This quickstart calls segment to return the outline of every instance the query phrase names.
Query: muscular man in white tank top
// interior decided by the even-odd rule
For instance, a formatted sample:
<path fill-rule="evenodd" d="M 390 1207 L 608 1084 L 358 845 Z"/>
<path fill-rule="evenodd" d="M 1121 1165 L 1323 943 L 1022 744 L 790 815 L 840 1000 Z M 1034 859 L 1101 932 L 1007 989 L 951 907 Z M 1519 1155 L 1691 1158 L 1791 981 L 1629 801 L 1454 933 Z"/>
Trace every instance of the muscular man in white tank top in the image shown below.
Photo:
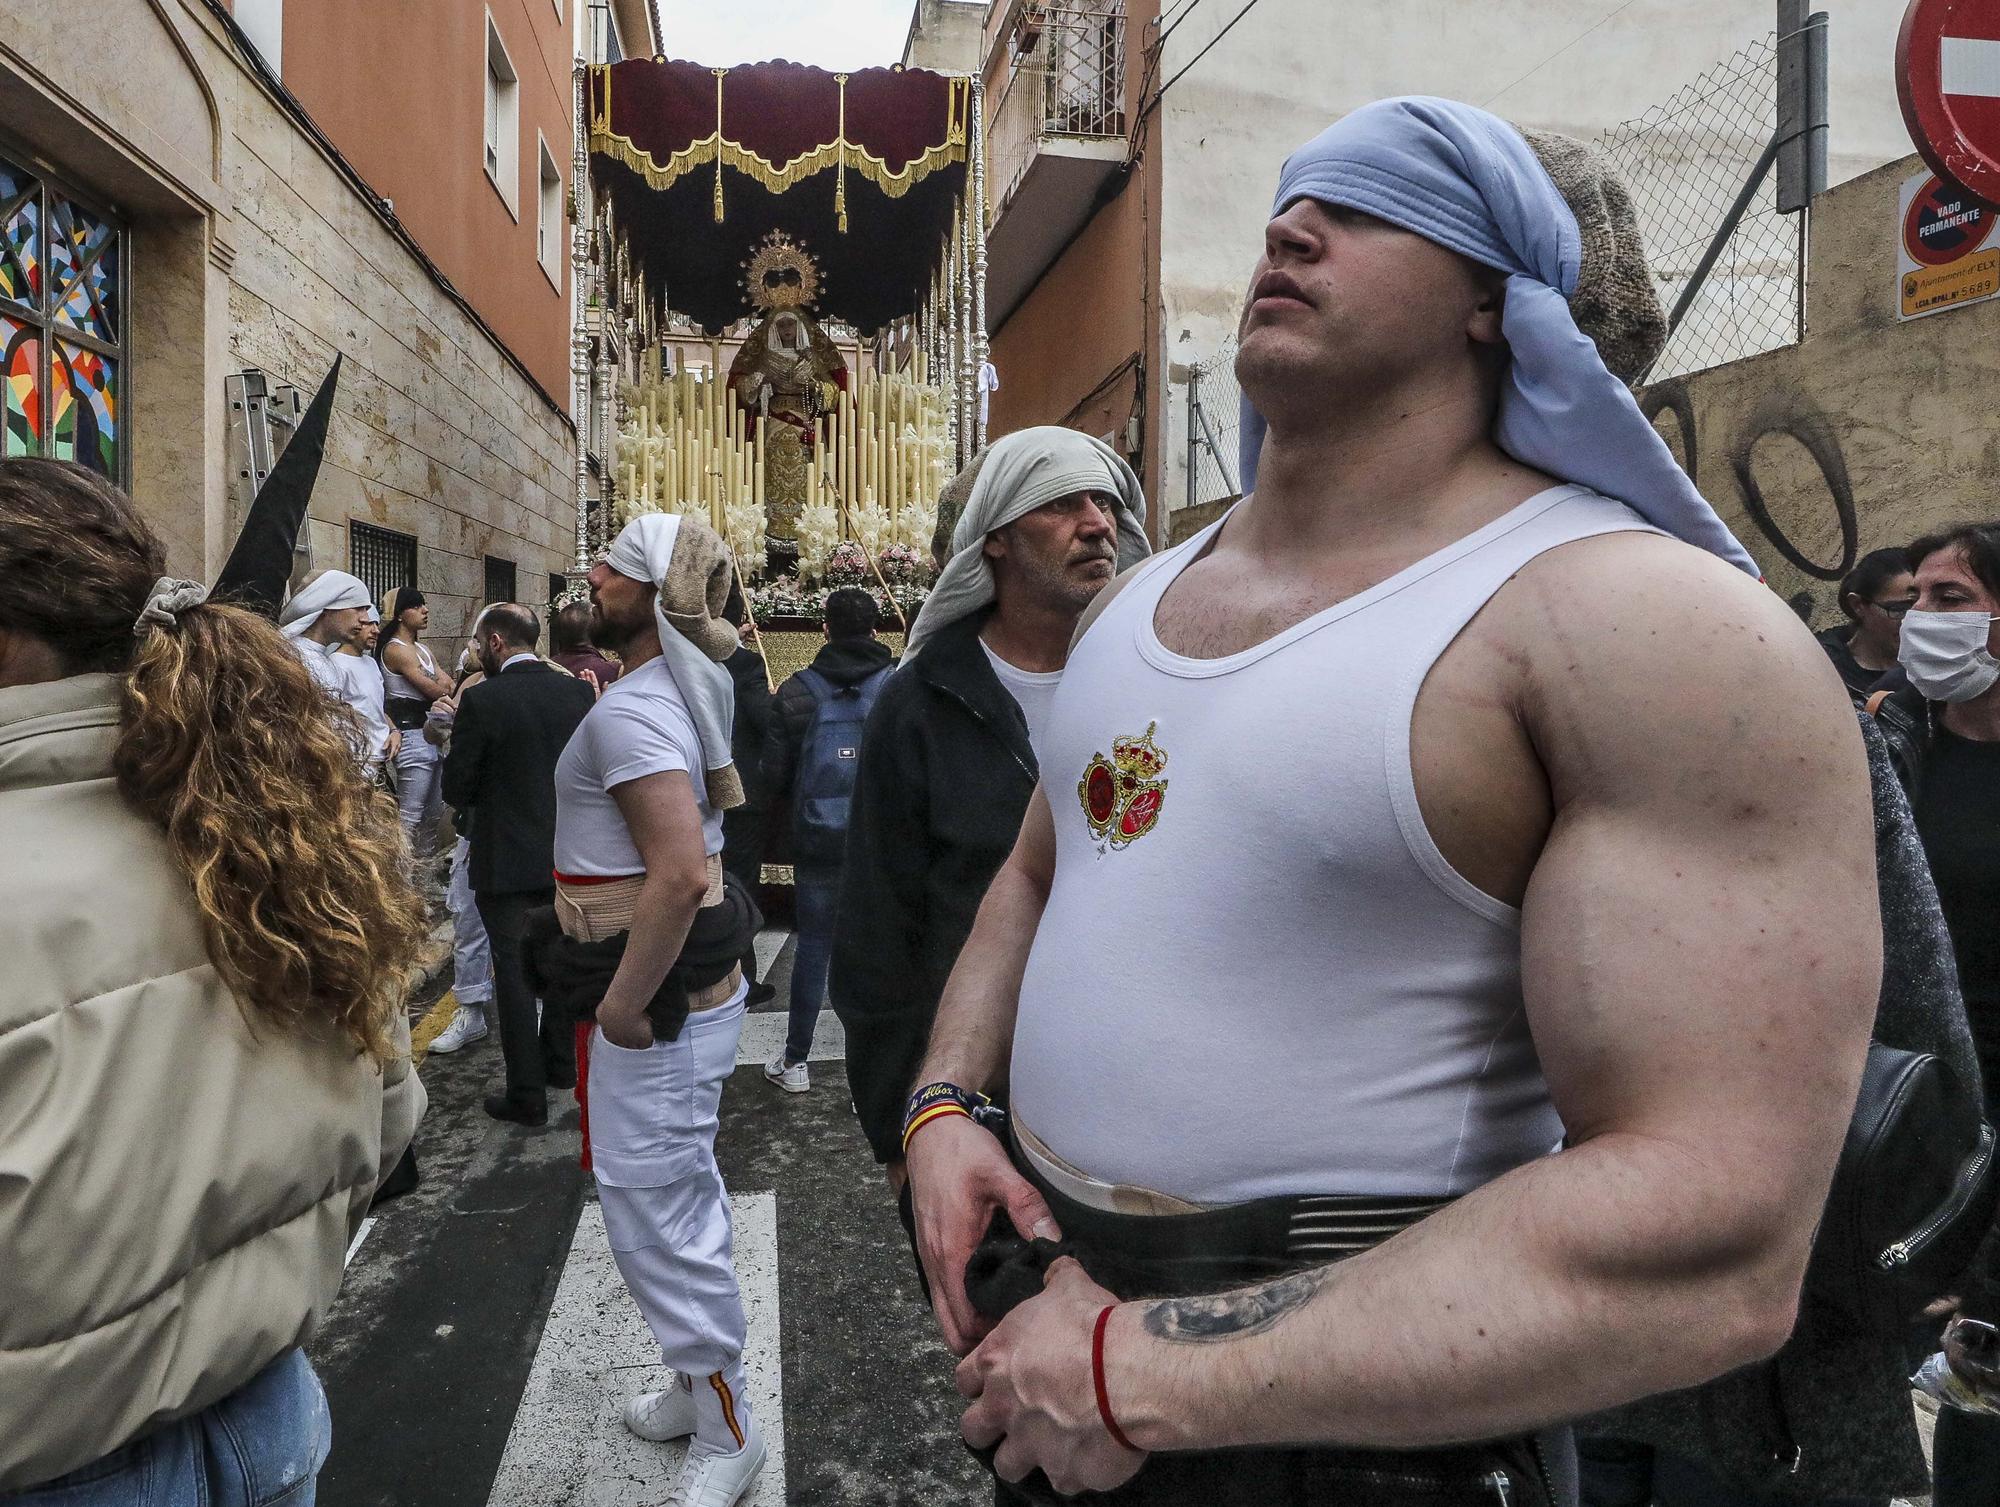
<path fill-rule="evenodd" d="M 1213 530 L 1134 573 L 1088 620 L 1037 746 L 1044 781 L 944 994 L 921 1083 L 1011 1095 L 1020 1161 L 940 1089 L 914 1102 L 906 1146 L 920 1241 L 937 1313 L 969 1399 L 963 1433 L 1008 1483 L 1039 1467 L 1059 1491 L 1115 1489 L 1145 1466 L 1156 1503 L 1163 1471 L 1239 1446 L 1422 1450 L 1527 1434 L 1632 1398 L 1700 1381 L 1771 1353 L 1790 1331 L 1806 1256 L 1856 1087 L 1879 980 L 1869 793 L 1862 748 L 1836 676 L 1786 605 L 1747 573 L 1667 534 L 1734 548 L 1703 503 L 1637 436 L 1643 420 L 1572 325 L 1551 385 L 1547 336 L 1572 318 L 1508 249 L 1554 213 L 1531 195 L 1513 240 L 1499 199 L 1540 169 L 1518 135 L 1483 113 L 1421 100 L 1409 119 L 1376 122 L 1395 150 L 1327 135 L 1335 171 L 1279 200 L 1242 324 L 1239 380 L 1268 429 L 1252 495 Z M 1362 1255 L 1208 1298 L 1124 1302 L 1067 1260 L 995 1329 L 967 1298 L 966 1259 L 1002 1209 L 1022 1236 L 1063 1236 L 1055 1209 L 1163 1212 L 1322 1196 L 1442 1208 Z M 1574 483 L 1610 431 L 1632 447 L 1631 507 Z M 1532 404 L 1560 442 L 1540 448 L 1511 425 Z"/>

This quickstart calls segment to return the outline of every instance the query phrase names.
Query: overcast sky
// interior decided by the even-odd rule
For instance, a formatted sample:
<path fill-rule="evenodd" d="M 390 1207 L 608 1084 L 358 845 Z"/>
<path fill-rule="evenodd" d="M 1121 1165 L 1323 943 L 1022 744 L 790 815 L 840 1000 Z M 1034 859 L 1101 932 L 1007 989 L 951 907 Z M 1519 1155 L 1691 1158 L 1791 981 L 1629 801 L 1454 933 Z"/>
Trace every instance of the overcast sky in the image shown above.
<path fill-rule="evenodd" d="M 827 68 L 847 70 L 899 63 L 916 0 L 661 0 L 660 9 L 665 54 L 670 57 L 719 66 L 781 58 Z"/>

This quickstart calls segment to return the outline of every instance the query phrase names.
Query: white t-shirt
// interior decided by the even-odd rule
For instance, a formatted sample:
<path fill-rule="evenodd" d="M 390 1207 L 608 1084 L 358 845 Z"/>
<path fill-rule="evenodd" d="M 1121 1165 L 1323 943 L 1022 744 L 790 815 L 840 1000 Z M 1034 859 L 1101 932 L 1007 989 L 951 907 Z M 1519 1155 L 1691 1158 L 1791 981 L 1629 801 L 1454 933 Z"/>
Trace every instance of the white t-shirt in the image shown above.
<path fill-rule="evenodd" d="M 390 725 L 387 719 L 382 674 L 372 657 L 357 657 L 340 653 L 337 646 L 324 646 L 304 636 L 290 640 L 309 673 L 328 695 L 352 709 L 360 722 L 365 741 L 355 754 L 371 773 L 381 762 L 390 734 Z"/>
<path fill-rule="evenodd" d="M 1047 722 L 1049 710 L 1062 676 L 1062 671 L 1032 672 L 1018 668 L 1001 657 L 981 639 L 981 646 L 1002 685 L 1018 704 L 1026 721 L 1031 744 L 1036 743 L 1040 732 Z"/>
<path fill-rule="evenodd" d="M 555 770 L 557 810 L 554 857 L 557 873 L 575 876 L 630 876 L 646 868 L 611 792 L 616 786 L 657 773 L 679 770 L 688 774 L 702 819 L 705 854 L 720 853 L 723 843 L 721 814 L 709 804 L 699 734 L 664 659 L 655 658 L 635 670 L 629 670 L 604 691 L 565 747 Z"/>
<path fill-rule="evenodd" d="M 342 678 L 344 685 L 342 697 L 355 712 L 360 721 L 367 740 L 364 763 L 371 772 L 381 764 L 393 729 L 386 715 L 384 675 L 381 668 L 371 655 L 349 655 L 336 652 L 327 658 Z"/>

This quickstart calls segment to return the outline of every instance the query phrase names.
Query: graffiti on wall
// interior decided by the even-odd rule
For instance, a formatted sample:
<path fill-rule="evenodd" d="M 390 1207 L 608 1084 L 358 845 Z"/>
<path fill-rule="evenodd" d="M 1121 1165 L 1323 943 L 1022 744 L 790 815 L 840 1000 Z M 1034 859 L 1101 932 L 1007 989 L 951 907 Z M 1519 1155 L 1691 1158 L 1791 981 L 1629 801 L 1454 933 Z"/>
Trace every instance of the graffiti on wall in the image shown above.
<path fill-rule="evenodd" d="M 1740 427 L 1721 444 L 1743 510 L 1768 547 L 1803 574 L 1820 582 L 1837 582 L 1853 567 L 1859 551 L 1859 531 L 1853 489 L 1839 435 L 1830 417 L 1809 397 L 1791 386 L 1773 385 L 1760 398 Z M 1675 378 L 1649 387 L 1641 396 L 1641 409 L 1677 447 L 1685 470 L 1701 486 L 1701 437 L 1693 399 L 1684 381 Z M 1788 438 L 1800 447 L 1816 468 L 1820 485 L 1805 496 L 1787 498 L 1781 519 L 1758 476 L 1758 443 L 1771 438 Z M 1829 521 L 1838 529 L 1838 556 L 1812 552 L 1809 539 L 1824 536 Z M 1725 514 L 1729 511 L 1725 497 L 1709 492 L 1710 498 Z M 1755 540 L 1748 540 L 1754 555 L 1760 553 Z M 1671 427 L 1660 422 L 1664 414 L 1673 420 Z"/>

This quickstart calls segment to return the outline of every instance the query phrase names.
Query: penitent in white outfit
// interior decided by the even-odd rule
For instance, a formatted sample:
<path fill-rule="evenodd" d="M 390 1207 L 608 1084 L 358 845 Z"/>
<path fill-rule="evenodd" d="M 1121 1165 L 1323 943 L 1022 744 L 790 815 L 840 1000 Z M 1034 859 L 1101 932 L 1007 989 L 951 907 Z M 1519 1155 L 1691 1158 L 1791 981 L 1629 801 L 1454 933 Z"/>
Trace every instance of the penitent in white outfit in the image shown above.
<path fill-rule="evenodd" d="M 727 1194 L 714 1153 L 721 1087 L 734 1069 L 747 987 L 725 1005 L 691 1015 L 678 1037 L 637 1051 L 612 1044 L 599 1029 L 591 1035 L 588 1075 L 591 1156 L 609 1241 L 621 1274 L 658 1342 L 666 1365 L 693 1380 L 698 1444 L 727 1455 L 743 1448 L 752 1427 L 741 1367 L 747 1327 L 732 1260 L 733 1236 Z M 708 801 L 699 736 L 664 661 L 655 659 L 609 686 L 575 733 L 558 763 L 555 855 L 558 874 L 600 876 L 632 873 L 640 858 L 610 791 L 619 785 L 663 771 L 685 771 L 696 795 L 708 854 L 721 851 L 721 823 Z"/>

